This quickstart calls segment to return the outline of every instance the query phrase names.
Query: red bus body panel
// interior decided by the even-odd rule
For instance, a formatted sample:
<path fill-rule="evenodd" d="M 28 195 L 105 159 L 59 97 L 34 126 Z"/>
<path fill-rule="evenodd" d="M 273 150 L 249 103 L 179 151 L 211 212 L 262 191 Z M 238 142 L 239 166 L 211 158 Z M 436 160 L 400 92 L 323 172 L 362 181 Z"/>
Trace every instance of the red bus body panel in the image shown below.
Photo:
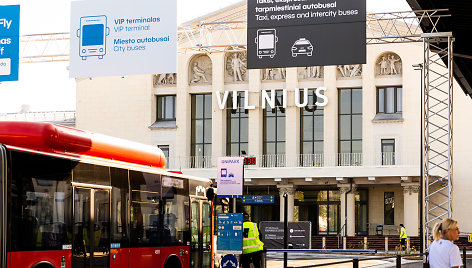
<path fill-rule="evenodd" d="M 66 258 L 65 259 L 66 267 L 71 267 L 71 250 L 60 250 L 58 251 L 40 251 L 18 252 L 11 252 L 9 260 L 9 268 L 30 268 L 34 265 L 40 262 L 45 261 L 50 263 L 56 267 L 61 267 L 62 256 Z"/>
<path fill-rule="evenodd" d="M 110 268 L 128 268 L 129 266 L 129 250 L 131 249 L 126 248 L 124 249 L 111 249 L 110 252 Z"/>
<path fill-rule="evenodd" d="M 158 268 L 163 266 L 158 266 L 156 265 L 161 263 L 161 248 L 131 248 L 130 251 L 129 258 L 129 262 L 131 267 L 156 267 Z"/>
<path fill-rule="evenodd" d="M 54 153 L 73 156 L 84 155 L 116 160 L 160 168 L 166 169 L 166 160 L 164 154 L 159 148 L 152 146 L 94 133 L 49 123 L 33 122 L 13 122 L 5 121 L 0 123 L 0 144 L 9 145 L 44 152 Z"/>

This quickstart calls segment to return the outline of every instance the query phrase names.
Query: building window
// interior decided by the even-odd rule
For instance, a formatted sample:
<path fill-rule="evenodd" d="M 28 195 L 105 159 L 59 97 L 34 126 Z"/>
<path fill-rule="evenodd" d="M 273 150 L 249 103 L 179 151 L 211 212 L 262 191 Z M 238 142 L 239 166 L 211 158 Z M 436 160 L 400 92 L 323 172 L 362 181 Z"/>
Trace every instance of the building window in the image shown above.
<path fill-rule="evenodd" d="M 402 87 L 382 87 L 377 89 L 377 113 L 391 114 L 398 113 L 402 113 Z"/>
<path fill-rule="evenodd" d="M 394 200 L 394 192 L 385 192 L 384 195 L 384 224 L 387 225 L 394 225 L 394 209 L 395 205 Z"/>
<path fill-rule="evenodd" d="M 285 166 L 285 109 L 282 105 L 283 101 L 283 95 L 281 91 L 276 91 L 275 107 L 272 110 L 267 102 L 263 118 L 263 151 L 264 155 L 262 161 L 264 167 L 272 167 Z"/>
<path fill-rule="evenodd" d="M 170 168 L 169 153 L 169 145 L 158 145 L 158 148 L 161 149 L 164 154 L 164 155 L 166 159 L 167 164 L 166 167 L 169 168 Z"/>
<path fill-rule="evenodd" d="M 198 95 L 191 95 L 191 154 L 193 158 L 191 162 L 191 167 L 198 168 L 210 167 L 211 165 L 212 141 L 212 94 L 200 94 Z"/>
<path fill-rule="evenodd" d="M 368 190 L 366 189 L 360 189 L 356 192 L 355 197 L 355 229 L 356 235 L 368 235 Z"/>
<path fill-rule="evenodd" d="M 174 95 L 169 95 L 167 96 L 157 96 L 157 121 L 172 120 L 176 120 L 176 96 Z"/>
<path fill-rule="evenodd" d="M 300 142 L 301 140 L 300 149 L 301 154 L 300 159 L 300 165 L 305 167 L 316 166 L 322 166 L 323 164 L 324 129 L 324 110 L 322 106 L 316 106 L 317 98 L 314 89 L 308 89 L 308 105 L 300 109 Z M 302 102 L 303 103 L 304 94 L 301 94 Z"/>
<path fill-rule="evenodd" d="M 248 149 L 248 110 L 240 106 L 244 103 L 244 93 L 240 91 L 237 95 L 237 102 L 239 106 L 237 109 L 233 109 L 233 99 L 228 97 L 227 118 L 227 143 L 226 154 L 229 156 L 237 156 L 242 155 L 247 153 Z"/>
<path fill-rule="evenodd" d="M 338 165 L 341 166 L 362 165 L 362 89 L 340 89 L 338 92 L 338 150 Z"/>
<path fill-rule="evenodd" d="M 395 140 L 393 139 L 382 139 L 381 142 L 382 163 L 382 165 L 395 165 Z"/>

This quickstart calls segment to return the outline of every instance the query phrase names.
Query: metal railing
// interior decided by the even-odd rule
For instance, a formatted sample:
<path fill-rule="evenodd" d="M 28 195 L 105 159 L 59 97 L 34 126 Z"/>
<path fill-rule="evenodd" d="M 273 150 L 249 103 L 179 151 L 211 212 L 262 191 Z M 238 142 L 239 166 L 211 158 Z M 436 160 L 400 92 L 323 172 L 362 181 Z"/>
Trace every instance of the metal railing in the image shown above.
<path fill-rule="evenodd" d="M 49 112 L 37 112 L 15 113 L 8 113 L 0 114 L 0 121 L 21 121 L 44 122 L 68 122 L 75 123 L 76 115 L 76 111 L 53 111 Z"/>
<path fill-rule="evenodd" d="M 324 154 L 301 154 L 299 155 L 298 156 L 298 163 L 299 167 L 323 167 L 324 165 Z"/>
<path fill-rule="evenodd" d="M 319 252 L 311 250 L 296 250 L 289 249 L 285 250 L 276 250 L 278 254 L 285 252 L 289 254 L 300 253 L 304 255 L 302 259 L 295 260 L 291 260 L 291 264 L 283 265 L 284 268 L 309 268 L 330 266 L 335 265 L 348 264 L 352 263 L 353 268 L 360 268 L 360 262 L 367 261 L 389 261 L 390 263 L 395 262 L 395 267 L 399 268 L 402 267 L 402 259 L 406 259 L 410 260 L 406 264 L 412 265 L 411 260 L 417 263 L 424 267 L 429 267 L 428 263 L 425 263 L 424 260 L 427 260 L 428 253 L 408 254 L 400 254 L 385 256 L 361 256 L 363 255 L 355 256 L 346 256 L 345 253 L 353 253 L 348 251 L 341 253 L 349 260 L 343 260 L 311 264 L 307 265 L 302 261 L 307 259 L 316 260 L 320 260 L 321 258 L 314 256 L 310 258 L 310 254 L 314 255 L 319 254 L 323 254 L 326 252 Z M 268 267 L 268 260 L 274 261 L 273 258 L 277 261 L 281 261 L 281 257 L 269 257 L 265 251 L 263 257 L 263 267 Z M 461 253 L 464 268 L 467 268 L 467 252 L 465 246 Z M 297 266 L 296 261 L 301 264 Z M 278 264 L 277 267 L 281 267 Z"/>
<path fill-rule="evenodd" d="M 261 167 L 285 167 L 287 166 L 287 162 L 286 155 L 282 154 L 279 154 L 275 155 L 263 155 L 260 157 L 261 161 Z"/>
<path fill-rule="evenodd" d="M 301 154 L 292 156 L 284 154 L 262 155 L 256 156 L 256 166 L 248 166 L 248 168 L 272 168 L 295 167 L 308 167 L 312 168 L 333 167 L 351 167 L 374 166 L 402 166 L 411 164 L 415 164 L 415 162 L 410 163 L 403 157 L 399 154 L 391 152 L 387 153 L 374 154 L 352 153 L 320 154 Z M 218 157 L 212 156 L 188 156 L 186 157 L 170 157 L 168 163 L 168 167 L 179 169 L 190 169 L 197 168 L 201 169 L 212 168 L 216 168 L 216 164 Z M 419 156 L 414 158 L 419 158 Z"/>
<path fill-rule="evenodd" d="M 339 166 L 362 166 L 363 164 L 363 154 L 361 153 L 338 153 L 337 156 L 337 160 L 336 165 Z"/>
<path fill-rule="evenodd" d="M 380 235 L 384 236 L 393 235 L 398 235 L 399 233 L 400 226 L 398 225 L 388 225 L 384 224 L 368 223 L 368 235 Z"/>

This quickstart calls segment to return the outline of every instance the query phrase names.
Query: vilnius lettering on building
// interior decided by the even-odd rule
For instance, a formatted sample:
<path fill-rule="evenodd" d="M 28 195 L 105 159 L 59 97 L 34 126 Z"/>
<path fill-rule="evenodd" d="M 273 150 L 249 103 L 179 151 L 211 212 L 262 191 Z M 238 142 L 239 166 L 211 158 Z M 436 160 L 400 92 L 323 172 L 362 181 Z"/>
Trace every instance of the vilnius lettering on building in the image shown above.
<path fill-rule="evenodd" d="M 262 110 L 267 108 L 272 109 L 276 108 L 276 90 L 262 90 L 261 95 Z M 245 89 L 244 94 L 244 103 L 239 105 L 237 96 L 238 91 L 232 91 L 232 109 L 238 109 L 239 107 L 250 110 L 257 108 L 254 106 L 249 106 L 249 91 Z M 306 88 L 303 89 L 303 98 L 301 98 L 300 89 L 296 88 L 295 93 L 294 103 L 296 107 L 302 108 L 308 105 L 308 89 Z M 324 95 L 325 87 L 319 87 L 315 90 L 316 100 L 315 105 L 325 107 L 328 103 L 328 98 Z M 222 110 L 226 108 L 226 103 L 227 103 L 230 91 L 224 91 L 222 95 L 220 91 L 216 91 L 216 95 L 219 108 Z M 285 108 L 287 107 L 287 90 L 283 88 L 282 93 L 282 107 Z"/>

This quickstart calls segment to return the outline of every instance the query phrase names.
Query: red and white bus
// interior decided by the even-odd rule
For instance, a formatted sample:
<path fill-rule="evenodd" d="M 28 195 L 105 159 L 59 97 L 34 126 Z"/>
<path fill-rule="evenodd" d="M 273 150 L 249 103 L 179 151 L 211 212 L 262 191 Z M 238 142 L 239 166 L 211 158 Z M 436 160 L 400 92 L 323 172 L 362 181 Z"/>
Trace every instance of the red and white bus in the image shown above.
<path fill-rule="evenodd" d="M 194 268 L 211 267 L 211 203 L 205 196 L 205 191 L 210 185 L 210 180 L 187 176 L 166 171 L 166 162 L 163 153 L 156 147 L 141 144 L 48 123 L 18 122 L 0 122 L 0 266 L 10 268 L 101 268 L 148 267 L 169 268 L 190 267 Z"/>

